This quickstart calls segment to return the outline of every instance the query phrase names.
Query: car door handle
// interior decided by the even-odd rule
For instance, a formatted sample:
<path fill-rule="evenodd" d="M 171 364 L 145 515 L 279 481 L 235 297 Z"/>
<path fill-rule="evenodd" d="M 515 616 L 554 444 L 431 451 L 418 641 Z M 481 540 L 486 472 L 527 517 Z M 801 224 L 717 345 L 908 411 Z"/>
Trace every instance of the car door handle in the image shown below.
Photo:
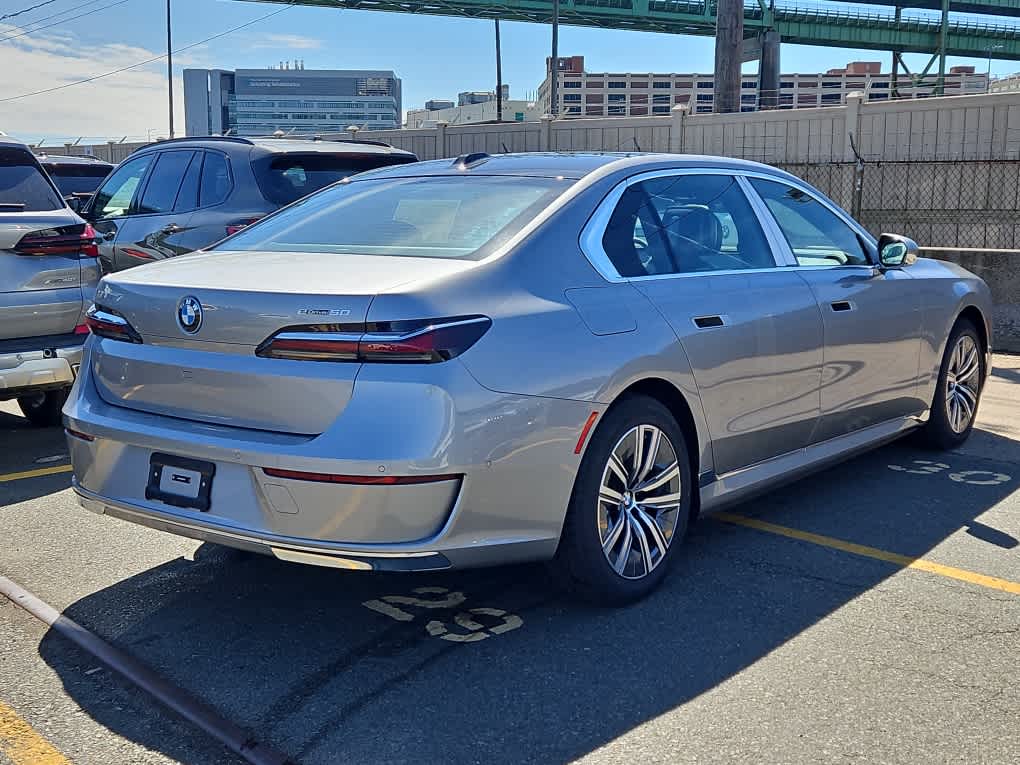
<path fill-rule="evenodd" d="M 161 233 L 169 234 L 176 233 L 182 230 L 182 228 L 176 224 L 171 223 L 161 228 Z"/>
<path fill-rule="evenodd" d="M 714 315 L 704 316 L 694 317 L 693 321 L 696 326 L 701 329 L 705 329 L 724 326 L 726 322 L 724 316 Z"/>
<path fill-rule="evenodd" d="M 838 312 L 853 311 L 853 304 L 849 301 L 835 301 L 830 304 L 831 308 L 834 312 Z"/>

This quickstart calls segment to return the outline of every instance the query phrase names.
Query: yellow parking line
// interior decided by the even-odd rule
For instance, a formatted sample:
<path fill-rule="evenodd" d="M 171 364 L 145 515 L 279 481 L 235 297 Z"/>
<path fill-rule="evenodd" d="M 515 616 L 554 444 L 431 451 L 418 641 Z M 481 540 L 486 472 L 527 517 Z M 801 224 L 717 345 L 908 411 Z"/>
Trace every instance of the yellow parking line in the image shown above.
<path fill-rule="evenodd" d="M 709 516 L 718 520 L 826 547 L 861 556 L 884 561 L 906 568 L 914 569 L 992 589 L 1020 595 L 1020 583 L 1015 582 L 929 561 L 850 542 L 835 538 L 771 523 L 746 516 L 725 512 L 716 512 Z"/>
<path fill-rule="evenodd" d="M 70 472 L 74 469 L 69 465 L 61 465 L 41 468 L 25 471 L 6 474 L 0 474 L 0 483 L 14 481 L 29 478 Z"/>
<path fill-rule="evenodd" d="M 0 754 L 4 755 L 15 765 L 70 765 L 70 761 L 38 733 L 11 708 L 0 700 Z"/>

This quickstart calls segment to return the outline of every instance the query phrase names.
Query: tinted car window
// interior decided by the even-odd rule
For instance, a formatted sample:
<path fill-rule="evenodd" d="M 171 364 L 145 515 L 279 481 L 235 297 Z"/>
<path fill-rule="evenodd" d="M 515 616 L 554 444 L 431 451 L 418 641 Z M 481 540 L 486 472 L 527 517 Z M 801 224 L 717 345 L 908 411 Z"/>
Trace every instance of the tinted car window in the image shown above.
<path fill-rule="evenodd" d="M 603 237 L 603 247 L 621 276 L 631 277 L 664 274 L 775 267 L 775 262 L 757 217 L 735 178 L 722 175 L 684 175 L 654 178 L 629 186 L 617 204 Z"/>
<path fill-rule="evenodd" d="M 221 154 L 214 152 L 206 152 L 202 170 L 199 202 L 202 207 L 219 204 L 226 200 L 232 188 L 232 181 L 226 158 Z"/>
<path fill-rule="evenodd" d="M 144 156 L 129 160 L 116 169 L 95 195 L 92 206 L 93 216 L 97 218 L 119 217 L 128 213 L 133 196 L 153 159 L 153 155 L 149 154 Z"/>
<path fill-rule="evenodd" d="M 199 189 L 199 184 L 204 152 L 195 152 L 193 157 L 185 173 L 174 208 L 175 211 L 190 211 L 198 207 Z"/>
<path fill-rule="evenodd" d="M 364 171 L 407 161 L 404 157 L 370 156 L 360 156 L 348 154 L 325 154 L 318 153 L 306 155 L 285 155 L 258 162 L 255 167 L 257 182 L 267 200 L 279 205 L 288 204 L 344 178 Z"/>
<path fill-rule="evenodd" d="M 27 211 L 46 211 L 59 209 L 65 206 L 64 202 L 49 183 L 31 153 L 26 150 L 5 148 L 0 150 L 0 204 L 8 209 Z"/>
<path fill-rule="evenodd" d="M 46 170 L 61 192 L 65 196 L 77 193 L 82 194 L 94 192 L 108 175 L 110 170 L 109 166 L 101 165 L 92 166 L 88 165 L 47 165 Z"/>
<path fill-rule="evenodd" d="M 213 249 L 325 252 L 339 255 L 361 254 L 468 259 L 481 259 L 517 232 L 574 181 L 539 178 L 476 176 L 467 178 L 429 177 L 368 180 L 339 184 L 307 198 L 228 239 Z"/>
<path fill-rule="evenodd" d="M 139 213 L 159 213 L 170 212 L 173 208 L 187 169 L 195 152 L 181 151 L 167 151 L 160 154 L 144 190 L 138 209 Z"/>
<path fill-rule="evenodd" d="M 784 183 L 751 178 L 751 183 L 761 196 L 772 213 L 795 255 L 800 265 L 867 265 L 869 261 L 863 245 L 856 231 L 838 216 L 816 199 L 803 191 Z"/>

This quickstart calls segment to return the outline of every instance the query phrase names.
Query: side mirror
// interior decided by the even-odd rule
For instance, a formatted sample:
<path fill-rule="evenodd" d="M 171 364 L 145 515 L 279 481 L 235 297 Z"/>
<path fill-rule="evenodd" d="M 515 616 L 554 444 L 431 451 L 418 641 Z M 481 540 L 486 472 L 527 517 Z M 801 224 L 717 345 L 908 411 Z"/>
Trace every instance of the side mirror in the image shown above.
<path fill-rule="evenodd" d="M 74 195 L 70 195 L 64 198 L 69 208 L 76 213 L 80 213 L 82 209 L 82 200 L 78 197 Z"/>
<path fill-rule="evenodd" d="M 894 234 L 882 234 L 878 242 L 879 260 L 882 266 L 894 268 L 904 267 L 914 264 L 919 256 L 919 247 L 913 240 L 906 237 Z"/>

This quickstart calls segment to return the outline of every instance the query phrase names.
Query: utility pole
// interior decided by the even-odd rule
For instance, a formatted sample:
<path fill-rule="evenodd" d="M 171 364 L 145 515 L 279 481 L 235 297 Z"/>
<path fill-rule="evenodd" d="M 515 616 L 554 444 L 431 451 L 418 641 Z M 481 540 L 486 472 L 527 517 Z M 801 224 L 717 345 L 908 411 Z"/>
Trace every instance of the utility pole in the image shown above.
<path fill-rule="evenodd" d="M 559 70 L 558 57 L 559 0 L 553 0 L 552 37 L 552 53 L 550 66 L 551 86 L 551 98 L 550 115 L 555 118 L 558 114 L 558 76 Z"/>
<path fill-rule="evenodd" d="M 737 112 L 740 108 L 741 78 L 741 64 L 743 40 L 744 4 L 743 0 L 718 0 L 716 11 L 715 57 L 714 78 L 714 112 Z"/>
<path fill-rule="evenodd" d="M 497 122 L 502 122 L 503 108 L 501 58 L 500 27 L 498 17 L 494 19 L 495 29 L 495 42 L 496 64 L 496 98 Z"/>
<path fill-rule="evenodd" d="M 167 54 L 167 76 L 168 100 L 169 138 L 174 138 L 174 108 L 173 85 L 172 43 L 171 20 L 171 0 L 166 0 L 166 7 Z"/>

